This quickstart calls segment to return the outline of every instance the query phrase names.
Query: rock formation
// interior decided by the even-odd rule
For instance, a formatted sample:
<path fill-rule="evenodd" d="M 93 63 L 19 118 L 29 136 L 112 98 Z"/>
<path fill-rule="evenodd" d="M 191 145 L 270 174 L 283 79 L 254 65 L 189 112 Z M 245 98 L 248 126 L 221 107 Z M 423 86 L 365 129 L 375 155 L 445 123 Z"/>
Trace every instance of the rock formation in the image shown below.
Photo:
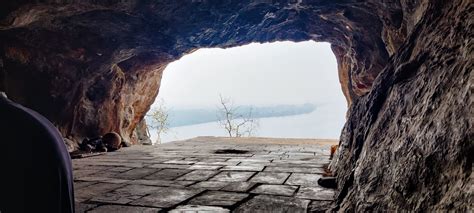
<path fill-rule="evenodd" d="M 473 143 L 472 71 L 473 67 L 472 25 L 473 3 L 469 0 L 382 0 L 335 0 L 191 0 L 179 1 L 171 0 L 151 1 L 141 0 L 119 1 L 41 1 L 22 0 L 2 3 L 0 10 L 0 68 L 7 72 L 7 94 L 13 99 L 45 115 L 57 126 L 65 137 L 80 141 L 85 137 L 94 137 L 109 132 L 118 132 L 127 143 L 137 143 L 138 139 L 135 130 L 157 95 L 162 72 L 167 64 L 199 48 L 212 47 L 226 48 L 256 42 L 267 42 L 285 40 L 297 41 L 310 40 L 330 42 L 338 61 L 341 86 L 350 106 L 347 123 L 341 136 L 341 145 L 332 165 L 338 177 L 339 190 L 336 209 L 354 211 L 416 209 L 442 210 L 452 208 L 466 210 L 469 199 L 472 206 L 471 182 Z"/>

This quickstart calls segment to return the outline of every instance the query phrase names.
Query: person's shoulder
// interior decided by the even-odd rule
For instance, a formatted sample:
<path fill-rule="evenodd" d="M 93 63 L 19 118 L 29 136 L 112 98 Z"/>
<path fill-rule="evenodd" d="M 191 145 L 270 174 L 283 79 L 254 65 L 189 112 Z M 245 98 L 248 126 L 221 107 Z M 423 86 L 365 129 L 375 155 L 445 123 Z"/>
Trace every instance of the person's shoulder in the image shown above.
<path fill-rule="evenodd" d="M 28 127 L 30 130 L 35 129 L 38 131 L 47 131 L 49 128 L 54 127 L 50 122 L 50 121 L 43 116 L 37 112 L 33 110 L 23 106 L 22 105 L 8 99 L 0 98 L 0 117 L 2 117 L 3 123 L 6 123 L 12 127 L 20 126 L 21 127 Z"/>

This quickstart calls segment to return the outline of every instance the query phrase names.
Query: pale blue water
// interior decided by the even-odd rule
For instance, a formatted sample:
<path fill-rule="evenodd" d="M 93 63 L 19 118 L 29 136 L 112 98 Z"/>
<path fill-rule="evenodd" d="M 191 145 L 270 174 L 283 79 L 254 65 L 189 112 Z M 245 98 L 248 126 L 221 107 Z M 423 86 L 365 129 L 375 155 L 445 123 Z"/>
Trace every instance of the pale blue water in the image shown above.
<path fill-rule="evenodd" d="M 310 114 L 305 114 L 293 116 L 280 117 L 264 118 L 259 119 L 259 127 L 256 136 L 261 137 L 294 138 L 311 138 L 338 139 L 345 121 L 346 106 L 339 104 L 328 104 L 320 106 Z M 169 132 L 161 137 L 162 143 L 193 138 L 199 136 L 227 136 L 223 128 L 219 124 L 218 122 L 210 122 L 208 123 L 171 128 Z M 156 141 L 156 132 L 151 129 L 152 138 L 153 142 Z"/>

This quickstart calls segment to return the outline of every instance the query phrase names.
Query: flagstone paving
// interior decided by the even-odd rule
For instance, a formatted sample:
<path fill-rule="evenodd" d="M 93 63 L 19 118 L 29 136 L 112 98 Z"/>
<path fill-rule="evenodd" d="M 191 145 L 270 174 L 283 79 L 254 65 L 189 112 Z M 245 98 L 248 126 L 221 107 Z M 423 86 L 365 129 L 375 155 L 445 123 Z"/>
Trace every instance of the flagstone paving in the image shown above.
<path fill-rule="evenodd" d="M 334 197 L 334 191 L 318 186 L 317 181 L 323 174 L 325 165 L 329 163 L 330 146 L 336 144 L 336 141 L 328 140 L 251 138 L 242 138 L 236 139 L 213 137 L 200 137 L 189 140 L 173 142 L 154 146 L 135 146 L 102 155 L 73 160 L 75 184 L 76 212 L 222 212 L 315 212 L 327 209 Z"/>

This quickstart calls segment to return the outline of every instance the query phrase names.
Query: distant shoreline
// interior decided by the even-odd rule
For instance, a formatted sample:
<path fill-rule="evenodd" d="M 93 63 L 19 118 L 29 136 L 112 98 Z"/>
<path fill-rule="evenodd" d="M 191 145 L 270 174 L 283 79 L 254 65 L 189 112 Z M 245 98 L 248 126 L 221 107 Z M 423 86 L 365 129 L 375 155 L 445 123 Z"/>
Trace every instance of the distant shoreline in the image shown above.
<path fill-rule="evenodd" d="M 237 106 L 238 109 L 236 113 L 244 115 L 248 113 L 252 108 L 252 114 L 251 118 L 259 119 L 262 118 L 283 117 L 307 114 L 314 112 L 317 108 L 316 104 L 306 103 L 305 104 L 293 105 L 258 106 Z M 174 110 L 172 109 L 168 111 L 169 117 L 169 128 L 195 125 L 207 123 L 214 122 L 218 121 L 218 108 L 203 108 L 201 109 L 182 109 Z M 145 119 L 149 124 L 153 122 L 151 119 Z"/>
<path fill-rule="evenodd" d="M 339 145 L 339 139 L 322 139 L 300 138 L 284 138 L 262 137 L 240 137 L 238 138 L 232 137 L 204 136 L 197 136 L 199 137 L 189 138 L 191 139 L 172 141 L 167 143 L 181 142 L 185 142 L 190 140 L 194 141 L 213 142 L 223 141 L 222 142 L 230 141 L 238 143 L 259 144 L 282 144 L 280 145 L 289 144 L 307 144 L 330 145 Z"/>

